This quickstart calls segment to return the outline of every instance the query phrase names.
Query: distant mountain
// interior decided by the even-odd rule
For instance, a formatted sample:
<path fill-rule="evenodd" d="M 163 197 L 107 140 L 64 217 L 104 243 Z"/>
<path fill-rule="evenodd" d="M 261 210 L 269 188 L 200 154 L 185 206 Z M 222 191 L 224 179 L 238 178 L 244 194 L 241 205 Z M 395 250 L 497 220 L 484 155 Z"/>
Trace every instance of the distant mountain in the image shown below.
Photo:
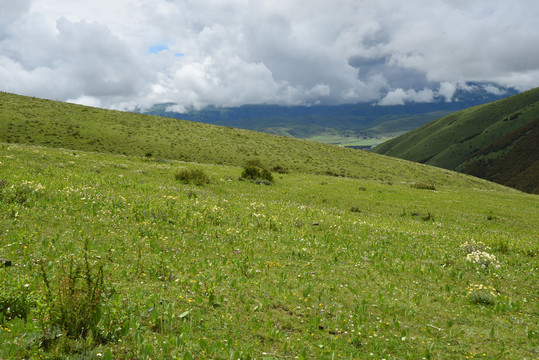
<path fill-rule="evenodd" d="M 184 112 L 173 112 L 174 103 L 164 103 L 155 105 L 143 113 L 147 114 L 239 128 L 304 139 L 327 139 L 328 143 L 342 144 L 336 138 L 351 138 L 394 137 L 418 127 L 450 113 L 503 98 L 518 93 L 513 89 L 502 89 L 496 94 L 485 90 L 486 84 L 468 84 L 473 91 L 458 90 L 454 95 L 453 101 L 448 102 L 440 96 L 430 103 L 408 103 L 404 105 L 382 106 L 372 103 L 364 103 L 329 106 L 325 105 L 307 106 L 247 105 L 236 107 L 216 107 L 212 106 L 199 110 L 192 109 Z"/>
<path fill-rule="evenodd" d="M 436 166 L 469 174 L 532 193 L 539 193 L 539 87 L 529 91 L 487 104 L 470 108 L 444 117 L 375 147 L 374 152 Z"/>

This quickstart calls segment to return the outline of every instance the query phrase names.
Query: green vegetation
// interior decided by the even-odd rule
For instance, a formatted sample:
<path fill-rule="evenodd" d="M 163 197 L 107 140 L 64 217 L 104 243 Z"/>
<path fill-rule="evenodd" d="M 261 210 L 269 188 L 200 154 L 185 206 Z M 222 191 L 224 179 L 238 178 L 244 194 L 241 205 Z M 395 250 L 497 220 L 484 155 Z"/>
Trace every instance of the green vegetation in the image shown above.
<path fill-rule="evenodd" d="M 535 358 L 539 347 L 538 229 L 539 209 L 538 197 L 459 173 L 378 155 L 310 142 L 182 121 L 108 111 L 2 94 L 0 135 L 13 143 L 0 143 L 0 258 L 11 260 L 11 266 L 0 266 L 0 359 L 289 359 L 390 359 Z M 238 180 L 249 167 L 274 170 L 271 187 Z M 212 180 L 199 187 L 194 180 L 202 174 Z"/>
<path fill-rule="evenodd" d="M 436 184 L 436 191 L 417 190 L 386 169 L 383 179 L 357 179 L 290 172 L 278 175 L 270 188 L 238 180 L 243 167 L 189 164 L 175 161 L 6 144 L 0 149 L 0 177 L 3 185 L 0 206 L 0 255 L 13 261 L 13 266 L 0 268 L 1 313 L 0 318 L 0 358 L 160 358 L 199 359 L 352 358 L 530 358 L 536 356 L 539 296 L 537 284 L 539 208 L 535 197 L 464 176 L 439 170 L 445 182 Z M 203 187 L 178 182 L 172 175 L 182 168 L 203 170 L 213 181 Z M 60 308 L 70 314 L 79 314 L 79 300 L 100 310 L 89 314 L 82 325 L 62 321 Z M 410 164 L 410 171 L 420 177 L 426 166 Z M 483 255 L 479 251 L 495 256 L 496 264 Z M 483 267 L 485 258 L 495 265 Z M 47 273 L 48 286 L 40 269 Z"/>
<path fill-rule="evenodd" d="M 250 180 L 260 184 L 264 184 L 268 185 L 274 181 L 273 175 L 271 174 L 270 170 L 265 167 L 261 162 L 262 161 L 258 160 L 252 160 L 248 162 L 243 168 L 240 178 L 240 180 Z"/>
<path fill-rule="evenodd" d="M 452 114 L 386 142 L 374 148 L 375 152 L 467 173 L 532 193 L 539 193 L 539 152 L 537 152 L 537 142 L 539 138 L 539 87 L 520 94 L 488 104 L 475 107 Z"/>
<path fill-rule="evenodd" d="M 365 179 L 412 182 L 443 183 L 447 181 L 447 173 L 423 166 L 421 172 L 412 170 L 409 162 L 391 159 L 352 149 L 345 149 L 315 142 L 175 119 L 100 109 L 4 93 L 0 93 L 0 141 L 11 143 L 22 143 L 78 150 L 125 155 L 143 156 L 157 161 L 176 160 L 206 164 L 215 164 L 243 166 L 252 159 L 262 159 L 267 168 L 280 167 L 287 170 L 313 174 L 329 174 Z M 482 181 L 477 186 L 485 186 Z M 475 181 L 468 179 L 462 182 Z"/>
<path fill-rule="evenodd" d="M 200 185 L 209 184 L 210 180 L 209 176 L 201 169 L 182 169 L 177 171 L 174 175 L 175 179 L 184 183 L 185 184 L 189 184 L 191 183 L 196 185 Z"/>
<path fill-rule="evenodd" d="M 391 134 L 391 136 L 379 136 L 369 135 L 357 136 L 327 135 L 320 135 L 312 137 L 307 138 L 307 140 L 320 142 L 339 146 L 355 148 L 370 148 L 380 144 L 391 139 L 400 134 Z"/>

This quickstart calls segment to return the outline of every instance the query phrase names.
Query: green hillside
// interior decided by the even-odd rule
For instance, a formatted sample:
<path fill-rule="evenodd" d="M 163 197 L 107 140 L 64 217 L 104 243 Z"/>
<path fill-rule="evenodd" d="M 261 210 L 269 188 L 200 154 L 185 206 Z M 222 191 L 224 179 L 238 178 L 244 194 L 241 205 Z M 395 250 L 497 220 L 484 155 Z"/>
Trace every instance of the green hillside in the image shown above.
<path fill-rule="evenodd" d="M 281 167 L 288 170 L 315 174 L 323 174 L 390 181 L 445 183 L 449 175 L 429 167 L 422 167 L 422 172 L 412 171 L 409 163 L 350 149 L 346 149 L 310 141 L 188 121 L 124 112 L 106 110 L 4 93 L 0 93 L 0 141 L 10 143 L 25 143 L 52 147 L 126 155 L 145 156 L 149 158 L 179 160 L 191 162 L 240 166 L 253 159 L 261 159 L 268 168 Z M 478 186 L 486 186 L 478 182 Z"/>
<path fill-rule="evenodd" d="M 536 359 L 539 347 L 539 255 L 539 204 L 536 196 L 467 175 L 399 159 L 311 142 L 202 124 L 95 109 L 1 93 L 0 115 L 0 359 L 419 359 Z M 272 183 L 240 180 L 246 161 L 255 159 L 268 166 L 281 166 Z"/>
<path fill-rule="evenodd" d="M 538 170 L 539 153 L 537 149 L 537 122 L 539 122 L 539 88 L 538 88 L 495 102 L 475 107 L 449 115 L 375 147 L 374 152 L 476 175 L 529 192 L 538 192 Z"/>

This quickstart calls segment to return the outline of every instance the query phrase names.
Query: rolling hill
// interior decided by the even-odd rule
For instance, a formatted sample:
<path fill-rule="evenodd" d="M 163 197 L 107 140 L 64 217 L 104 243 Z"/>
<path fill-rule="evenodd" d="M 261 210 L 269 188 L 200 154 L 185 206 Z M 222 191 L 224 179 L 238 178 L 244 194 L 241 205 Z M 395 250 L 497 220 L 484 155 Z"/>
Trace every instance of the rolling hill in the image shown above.
<path fill-rule="evenodd" d="M 466 173 L 533 193 L 539 193 L 539 153 L 538 149 L 539 103 L 539 87 L 529 91 L 487 104 L 470 108 L 441 118 L 380 145 L 373 149 L 374 152 Z"/>
<path fill-rule="evenodd" d="M 208 124 L 169 118 L 100 109 L 4 93 L 0 93 L 0 141 L 8 143 L 22 143 L 78 150 L 102 152 L 114 154 L 131 155 L 166 160 L 178 160 L 201 163 L 241 166 L 251 159 L 261 159 L 270 168 L 281 167 L 291 171 L 348 177 L 378 179 L 389 181 L 421 182 L 443 184 L 448 174 L 429 167 L 423 167 L 421 172 L 411 171 L 410 163 L 351 149 L 347 149 L 321 143 Z"/>
<path fill-rule="evenodd" d="M 180 120 L 103 110 L 0 93 L 0 359 L 289 359 L 460 359 L 464 358 L 505 359 L 536 358 L 539 341 L 537 328 L 539 293 L 537 285 L 539 205 L 536 196 L 467 175 L 391 157 L 290 138 Z M 239 179 L 247 161 L 257 160 L 276 170 L 271 185 Z M 200 175 L 205 181 L 191 183 L 184 174 Z"/>

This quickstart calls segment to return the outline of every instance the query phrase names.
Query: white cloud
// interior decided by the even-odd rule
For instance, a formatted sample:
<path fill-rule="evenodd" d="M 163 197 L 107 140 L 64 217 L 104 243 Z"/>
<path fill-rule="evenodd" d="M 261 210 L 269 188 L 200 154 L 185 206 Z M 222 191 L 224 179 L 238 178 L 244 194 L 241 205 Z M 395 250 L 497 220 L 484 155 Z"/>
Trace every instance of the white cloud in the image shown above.
<path fill-rule="evenodd" d="M 0 90 L 116 108 L 132 108 L 166 101 L 177 102 L 179 106 L 236 105 L 251 103 L 307 104 L 314 103 L 339 103 L 377 100 L 381 104 L 431 100 L 437 95 L 449 101 L 465 81 L 488 81 L 525 90 L 539 85 L 539 48 L 534 45 L 539 37 L 539 2 L 532 0 L 478 0 L 474 1 L 412 0 L 408 1 L 346 0 L 226 0 L 118 0 L 112 1 L 0 0 Z"/>
<path fill-rule="evenodd" d="M 411 89 L 406 90 L 399 88 L 388 92 L 388 93 L 382 100 L 378 102 L 378 105 L 386 106 L 391 105 L 403 105 L 408 102 L 413 102 L 424 103 L 433 102 L 435 93 L 432 89 L 425 89 L 418 91 Z"/>
<path fill-rule="evenodd" d="M 440 95 L 444 97 L 446 102 L 451 102 L 455 93 L 457 89 L 457 85 L 453 83 L 447 82 L 441 82 L 440 85 L 438 92 Z"/>

